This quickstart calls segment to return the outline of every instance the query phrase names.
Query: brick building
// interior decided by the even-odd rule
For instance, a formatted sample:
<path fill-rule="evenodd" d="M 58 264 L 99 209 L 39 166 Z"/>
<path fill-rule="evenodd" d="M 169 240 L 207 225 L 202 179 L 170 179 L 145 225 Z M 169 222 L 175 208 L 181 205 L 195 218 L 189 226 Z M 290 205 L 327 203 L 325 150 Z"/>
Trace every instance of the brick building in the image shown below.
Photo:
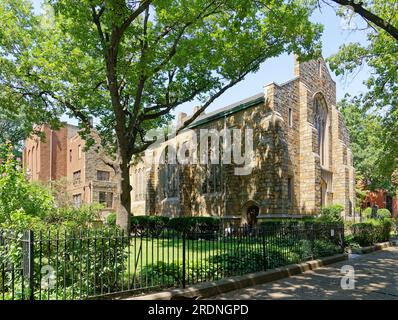
<path fill-rule="evenodd" d="M 23 156 L 23 164 L 26 171 L 27 175 L 31 181 L 39 181 L 46 183 L 53 181 L 59 181 L 63 179 L 65 182 L 70 201 L 77 207 L 84 203 L 101 203 L 105 205 L 104 214 L 117 209 L 116 183 L 114 172 L 105 164 L 100 159 L 96 152 L 92 150 L 84 151 L 85 141 L 79 136 L 77 127 L 65 123 L 63 127 L 55 131 L 46 126 L 40 127 L 45 139 L 40 140 L 38 136 L 32 136 L 25 141 Z"/>
<path fill-rule="evenodd" d="M 375 204 L 380 208 L 385 208 L 389 210 L 392 214 L 392 216 L 397 217 L 398 215 L 398 196 L 394 196 L 389 193 L 385 190 L 379 189 L 380 190 L 372 191 L 368 191 L 366 194 L 365 198 L 360 206 L 364 209 L 369 207 L 373 207 Z"/>
<path fill-rule="evenodd" d="M 253 130 L 253 143 L 252 172 L 246 175 L 235 175 L 236 164 L 193 164 L 185 165 L 169 163 L 155 164 L 144 157 L 131 168 L 132 194 L 132 210 L 134 214 L 161 215 L 207 215 L 218 216 L 245 223 L 253 213 L 259 218 L 278 217 L 292 217 L 319 213 L 321 207 L 330 204 L 343 204 L 345 214 L 351 214 L 355 205 L 354 171 L 348 133 L 341 114 L 336 108 L 336 87 L 322 58 L 301 64 L 296 61 L 294 69 L 295 77 L 286 83 L 281 84 L 271 83 L 265 86 L 263 92 L 211 113 L 203 114 L 187 129 L 166 143 L 151 148 L 146 152 L 158 160 L 162 154 L 170 153 L 170 148 L 180 149 L 193 136 L 199 136 L 200 129 L 214 129 L 218 132 L 224 129 L 245 129 L 249 128 Z M 179 114 L 180 123 L 186 118 L 186 114 Z"/>

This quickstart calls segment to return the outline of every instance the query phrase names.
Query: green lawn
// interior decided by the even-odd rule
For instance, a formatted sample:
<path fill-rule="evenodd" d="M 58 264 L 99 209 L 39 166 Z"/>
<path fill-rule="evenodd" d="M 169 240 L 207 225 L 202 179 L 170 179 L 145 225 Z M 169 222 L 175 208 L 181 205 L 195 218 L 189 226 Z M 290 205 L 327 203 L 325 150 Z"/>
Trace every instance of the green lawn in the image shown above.
<path fill-rule="evenodd" d="M 129 250 L 129 268 L 132 272 L 140 270 L 146 266 L 160 262 L 169 263 L 182 261 L 183 255 L 183 243 L 182 239 L 158 239 L 132 238 Z M 237 239 L 228 239 L 228 241 L 210 240 L 186 240 L 185 256 L 186 260 L 194 264 L 199 261 L 203 261 L 221 253 L 226 254 L 235 252 L 238 250 L 253 251 L 261 248 L 261 243 L 253 241 L 250 243 L 247 241 L 243 242 Z"/>

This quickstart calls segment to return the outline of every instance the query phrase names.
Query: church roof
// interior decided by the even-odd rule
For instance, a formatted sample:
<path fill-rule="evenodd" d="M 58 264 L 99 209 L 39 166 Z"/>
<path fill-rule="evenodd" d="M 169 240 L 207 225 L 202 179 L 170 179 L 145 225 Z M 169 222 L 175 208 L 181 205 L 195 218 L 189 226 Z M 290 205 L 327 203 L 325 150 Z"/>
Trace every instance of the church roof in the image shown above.
<path fill-rule="evenodd" d="M 218 109 L 212 112 L 201 115 L 188 127 L 191 128 L 196 127 L 205 123 L 213 121 L 220 118 L 228 116 L 232 114 L 250 107 L 256 105 L 265 101 L 263 92 L 257 94 L 229 105 L 225 107 Z"/>

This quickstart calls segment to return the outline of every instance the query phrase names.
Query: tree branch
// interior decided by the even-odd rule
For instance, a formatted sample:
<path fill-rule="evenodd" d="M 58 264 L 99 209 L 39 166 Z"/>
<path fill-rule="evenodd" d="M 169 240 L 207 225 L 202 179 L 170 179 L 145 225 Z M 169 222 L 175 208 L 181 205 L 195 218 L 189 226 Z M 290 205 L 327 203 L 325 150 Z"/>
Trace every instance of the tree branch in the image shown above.
<path fill-rule="evenodd" d="M 373 23 L 384 30 L 397 40 L 398 40 L 398 28 L 397 28 L 390 23 L 375 14 L 363 7 L 363 3 L 361 2 L 357 3 L 352 0 L 331 0 L 334 2 L 343 6 L 350 7 L 358 14 L 366 20 L 371 22 Z"/>
<path fill-rule="evenodd" d="M 190 117 L 185 121 L 183 123 L 177 130 L 177 134 L 187 127 L 196 120 L 196 119 L 202 112 L 206 110 L 206 108 L 226 91 L 242 80 L 243 80 L 246 75 L 256 69 L 258 66 L 257 62 L 262 60 L 262 55 L 260 55 L 247 64 L 249 67 L 251 64 L 255 64 L 254 65 L 250 67 L 236 78 L 237 79 L 232 80 L 226 85 L 223 87 L 215 94 L 201 107 Z"/>

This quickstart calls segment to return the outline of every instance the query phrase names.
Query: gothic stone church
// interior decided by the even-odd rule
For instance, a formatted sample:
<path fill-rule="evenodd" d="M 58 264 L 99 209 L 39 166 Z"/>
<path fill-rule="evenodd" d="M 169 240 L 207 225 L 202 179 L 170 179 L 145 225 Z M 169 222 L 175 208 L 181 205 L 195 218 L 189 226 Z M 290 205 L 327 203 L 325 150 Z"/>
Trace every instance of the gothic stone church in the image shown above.
<path fill-rule="evenodd" d="M 322 58 L 303 63 L 295 62 L 294 71 L 295 77 L 286 83 L 281 84 L 271 83 L 264 86 L 263 92 L 213 112 L 201 115 L 189 128 L 190 132 L 197 132 L 201 129 L 215 129 L 220 131 L 224 128 L 244 129 L 250 127 L 253 131 L 253 169 L 249 175 L 235 175 L 235 165 L 199 164 L 182 165 L 178 164 L 153 164 L 140 160 L 131 167 L 132 195 L 132 212 L 136 215 L 199 216 L 218 216 L 241 223 L 247 223 L 253 212 L 261 219 L 276 217 L 299 217 L 319 214 L 321 207 L 331 204 L 340 204 L 344 206 L 344 214 L 349 215 L 353 212 L 355 197 L 355 184 L 352 154 L 349 144 L 349 136 L 342 117 L 336 106 L 336 87 Z M 151 151 L 155 156 L 168 151 L 162 147 L 154 147 Z M 183 121 L 186 115 L 180 113 L 179 122 Z M 177 138 L 184 135 L 183 131 Z"/>

